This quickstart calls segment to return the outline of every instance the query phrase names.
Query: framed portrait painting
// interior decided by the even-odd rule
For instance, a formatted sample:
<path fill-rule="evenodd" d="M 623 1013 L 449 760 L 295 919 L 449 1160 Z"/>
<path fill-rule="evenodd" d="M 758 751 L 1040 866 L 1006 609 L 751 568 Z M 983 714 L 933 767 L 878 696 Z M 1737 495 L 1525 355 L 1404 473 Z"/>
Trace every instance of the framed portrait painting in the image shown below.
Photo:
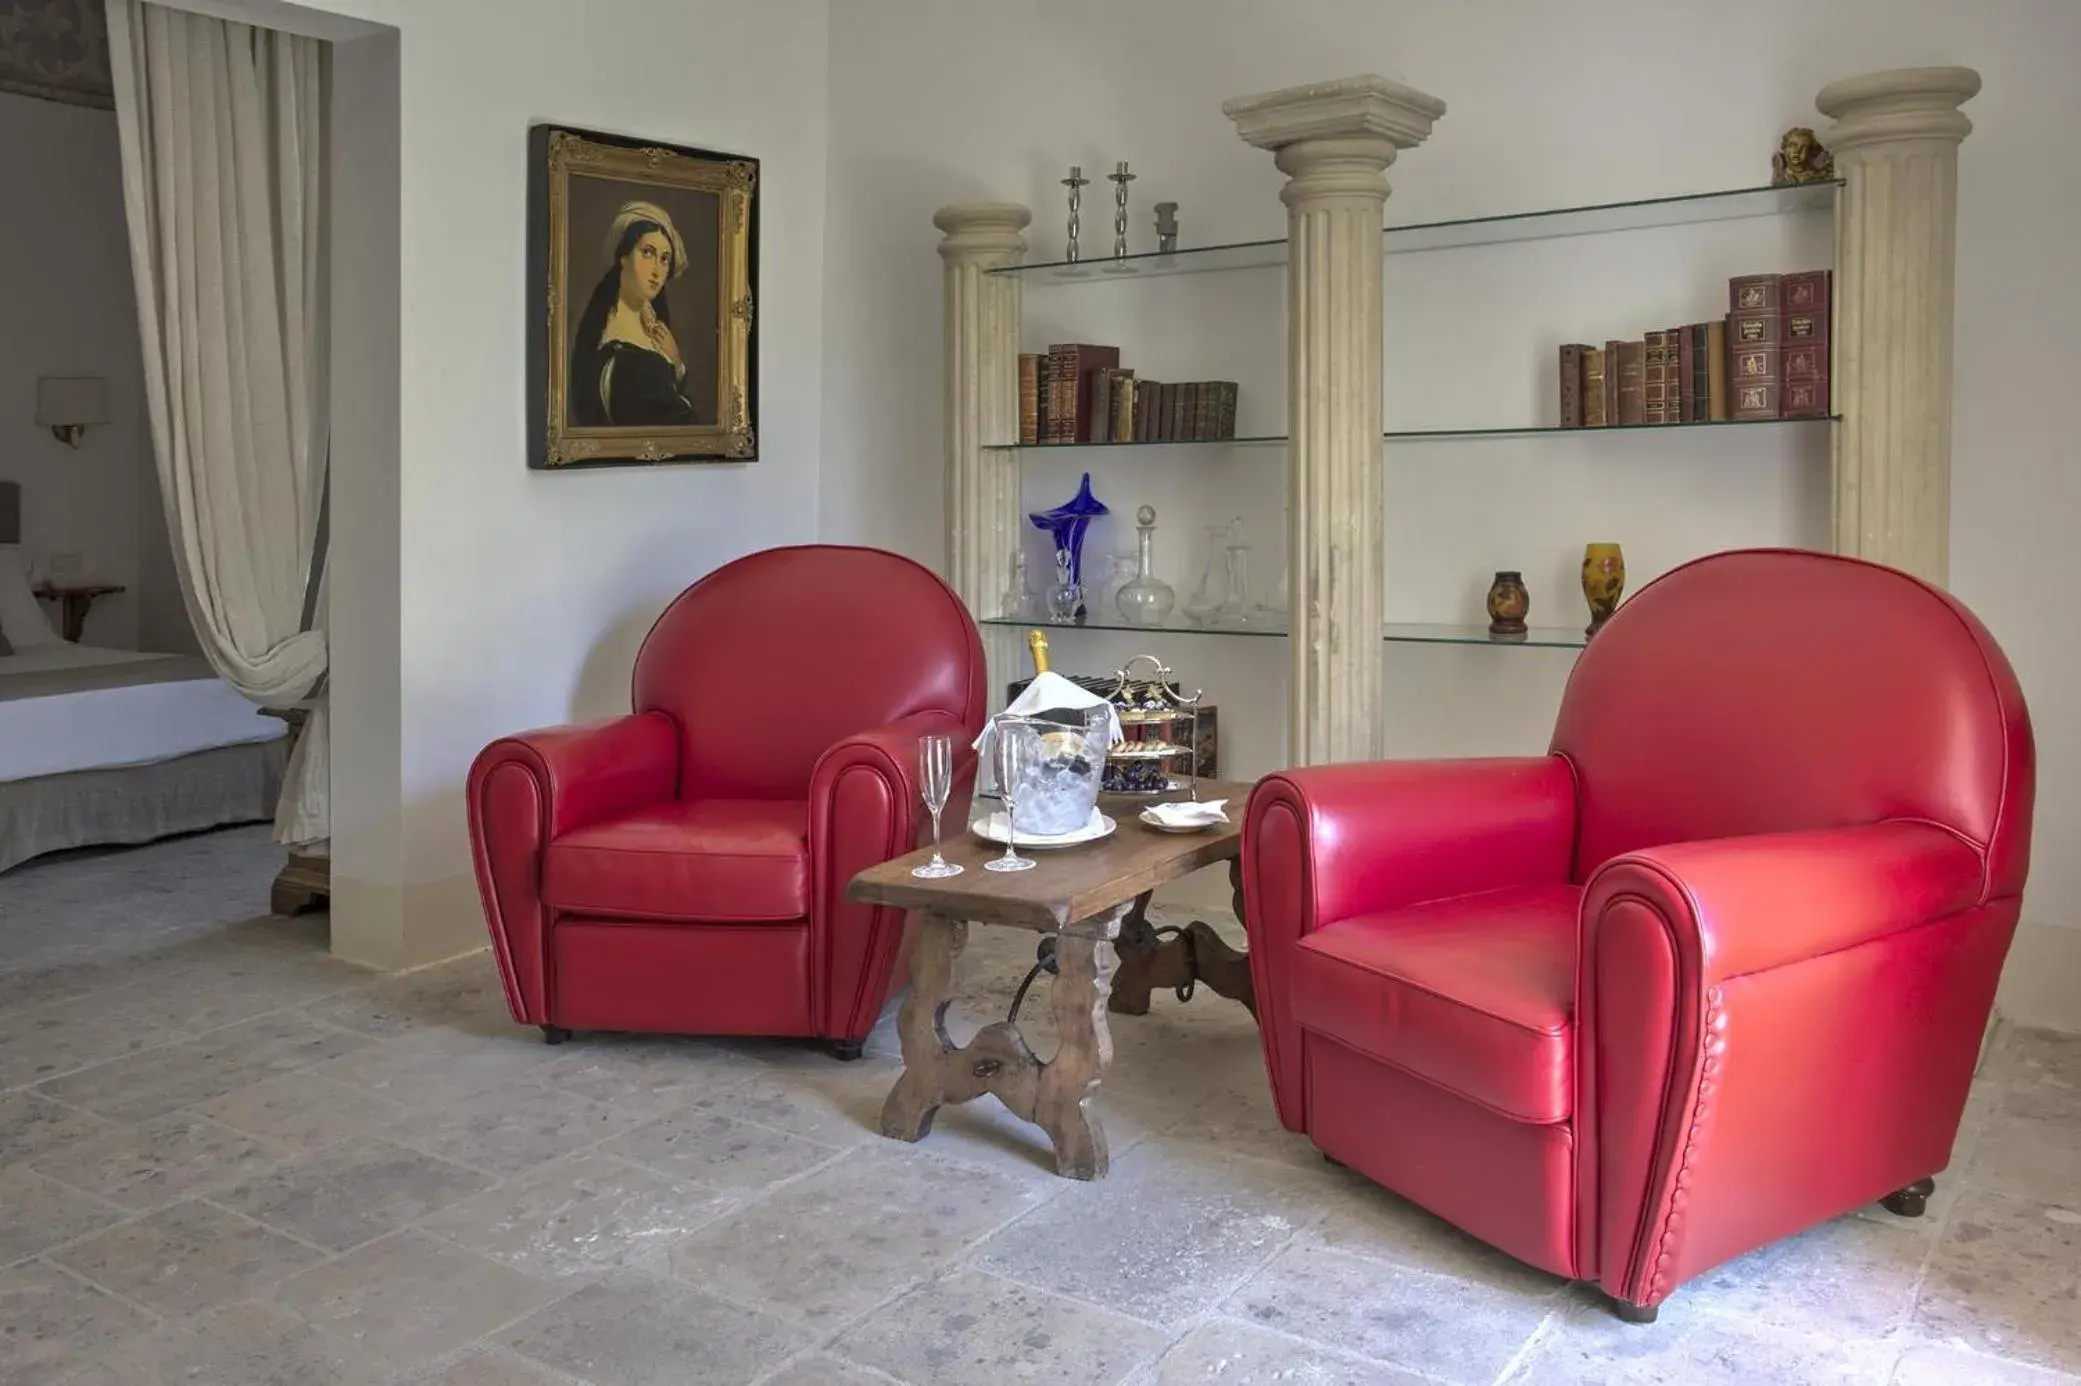
<path fill-rule="evenodd" d="M 757 458 L 756 288 L 759 173 L 758 160 L 540 124 L 530 132 L 529 323 L 530 467 L 551 469 L 693 461 L 749 461 Z"/>

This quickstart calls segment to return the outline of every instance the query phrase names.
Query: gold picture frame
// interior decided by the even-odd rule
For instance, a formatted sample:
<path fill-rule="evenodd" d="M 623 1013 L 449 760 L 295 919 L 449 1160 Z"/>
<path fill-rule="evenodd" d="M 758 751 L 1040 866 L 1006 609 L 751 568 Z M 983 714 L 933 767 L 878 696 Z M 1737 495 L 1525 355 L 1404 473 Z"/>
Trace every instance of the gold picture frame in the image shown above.
<path fill-rule="evenodd" d="M 530 467 L 538 469 L 757 460 L 756 296 L 759 162 L 755 159 L 540 124 L 530 131 L 529 322 Z"/>

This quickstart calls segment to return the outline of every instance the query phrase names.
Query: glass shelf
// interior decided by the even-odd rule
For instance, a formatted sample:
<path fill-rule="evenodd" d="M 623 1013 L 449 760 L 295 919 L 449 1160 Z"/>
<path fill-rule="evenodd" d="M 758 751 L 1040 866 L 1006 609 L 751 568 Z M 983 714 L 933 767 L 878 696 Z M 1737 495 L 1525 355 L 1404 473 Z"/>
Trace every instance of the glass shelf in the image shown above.
<path fill-rule="evenodd" d="M 1490 635 L 1486 624 L 1458 624 L 1391 622 L 1386 627 L 1385 639 L 1390 642 L 1434 643 L 1468 645 L 1524 646 L 1539 648 L 1582 648 L 1588 639 L 1580 628 L 1529 627 L 1524 636 L 1510 637 Z"/>
<path fill-rule="evenodd" d="M 1384 228 L 1384 254 L 1398 254 L 1766 216 L 1831 211 L 1841 179 L 1818 183 L 1769 185 L 1638 200 L 1547 209 Z M 1282 238 L 1196 247 L 1170 252 L 1143 252 L 1122 257 L 1093 256 L 1077 261 L 1048 261 L 996 268 L 989 273 L 1055 283 L 1096 283 L 1188 273 L 1228 272 L 1286 265 L 1288 242 Z"/>
<path fill-rule="evenodd" d="M 1089 617 L 1083 623 L 1059 624 L 1044 620 L 1019 620 L 1008 618 L 982 618 L 979 624 L 1043 630 L 1049 632 L 1068 630 L 1092 630 L 1115 631 L 1143 634 L 1181 634 L 1284 637 L 1287 633 L 1283 620 L 1267 620 L 1264 624 L 1242 625 L 1198 625 L 1176 614 L 1159 626 L 1132 624 L 1116 617 Z"/>
<path fill-rule="evenodd" d="M 1582 427 L 1541 426 L 1390 431 L 1383 435 L 1385 440 L 1410 441 L 1547 436 L 1551 435 L 1588 436 L 1608 434 L 1654 432 L 1666 433 L 1694 429 L 1726 429 L 1840 422 L 1840 414 L 1774 419 L 1697 421 L 1669 424 L 1629 424 Z M 1191 446 L 1273 446 L 1287 443 L 1286 435 L 1263 435 L 1223 439 L 1123 441 L 992 445 L 997 449 L 1023 451 Z"/>
<path fill-rule="evenodd" d="M 1582 630 L 1574 628 L 1531 627 L 1523 637 L 1491 637 L 1485 624 L 1390 622 L 1384 629 L 1383 639 L 1392 642 L 1546 648 L 1580 648 L 1587 642 Z M 1087 630 L 1170 635 L 1180 634 L 1284 637 L 1288 633 L 1283 621 L 1268 620 L 1261 625 L 1198 625 L 1176 616 L 1160 626 L 1134 625 L 1115 618 L 1089 619 L 1080 624 L 1058 624 L 1040 620 L 1018 620 L 1007 618 L 983 618 L 979 624 L 1048 631 Z"/>

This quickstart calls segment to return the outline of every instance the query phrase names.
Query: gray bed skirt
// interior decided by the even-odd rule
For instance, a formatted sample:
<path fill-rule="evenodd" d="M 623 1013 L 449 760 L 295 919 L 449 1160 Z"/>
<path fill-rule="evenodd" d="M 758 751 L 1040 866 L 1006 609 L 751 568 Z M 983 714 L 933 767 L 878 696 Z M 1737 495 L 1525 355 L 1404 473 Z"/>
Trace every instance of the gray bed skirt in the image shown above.
<path fill-rule="evenodd" d="M 216 748 L 151 764 L 85 771 L 0 783 L 0 873 L 42 854 L 81 846 L 142 843 L 184 832 L 273 819 L 291 739 L 284 735 L 269 741 Z"/>

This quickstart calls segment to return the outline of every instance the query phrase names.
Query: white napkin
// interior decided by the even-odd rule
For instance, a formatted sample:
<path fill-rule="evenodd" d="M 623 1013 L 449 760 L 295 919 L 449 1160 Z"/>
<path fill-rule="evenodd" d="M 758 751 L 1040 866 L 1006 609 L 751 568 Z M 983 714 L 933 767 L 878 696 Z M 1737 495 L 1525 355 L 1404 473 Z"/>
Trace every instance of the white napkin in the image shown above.
<path fill-rule="evenodd" d="M 1088 691 L 1058 673 L 1050 671 L 1039 674 L 1003 712 L 1013 715 L 1032 715 L 1046 710 L 1104 708 L 1106 716 L 1105 743 L 1117 747 L 1124 739 L 1117 710 L 1107 698 Z M 986 720 L 983 730 L 972 744 L 979 754 L 978 792 L 995 793 L 994 756 L 995 720 Z"/>
<path fill-rule="evenodd" d="M 1143 812 L 1167 826 L 1181 828 L 1207 826 L 1228 821 L 1225 811 L 1225 800 L 1208 801 L 1164 801 L 1148 805 Z"/>

